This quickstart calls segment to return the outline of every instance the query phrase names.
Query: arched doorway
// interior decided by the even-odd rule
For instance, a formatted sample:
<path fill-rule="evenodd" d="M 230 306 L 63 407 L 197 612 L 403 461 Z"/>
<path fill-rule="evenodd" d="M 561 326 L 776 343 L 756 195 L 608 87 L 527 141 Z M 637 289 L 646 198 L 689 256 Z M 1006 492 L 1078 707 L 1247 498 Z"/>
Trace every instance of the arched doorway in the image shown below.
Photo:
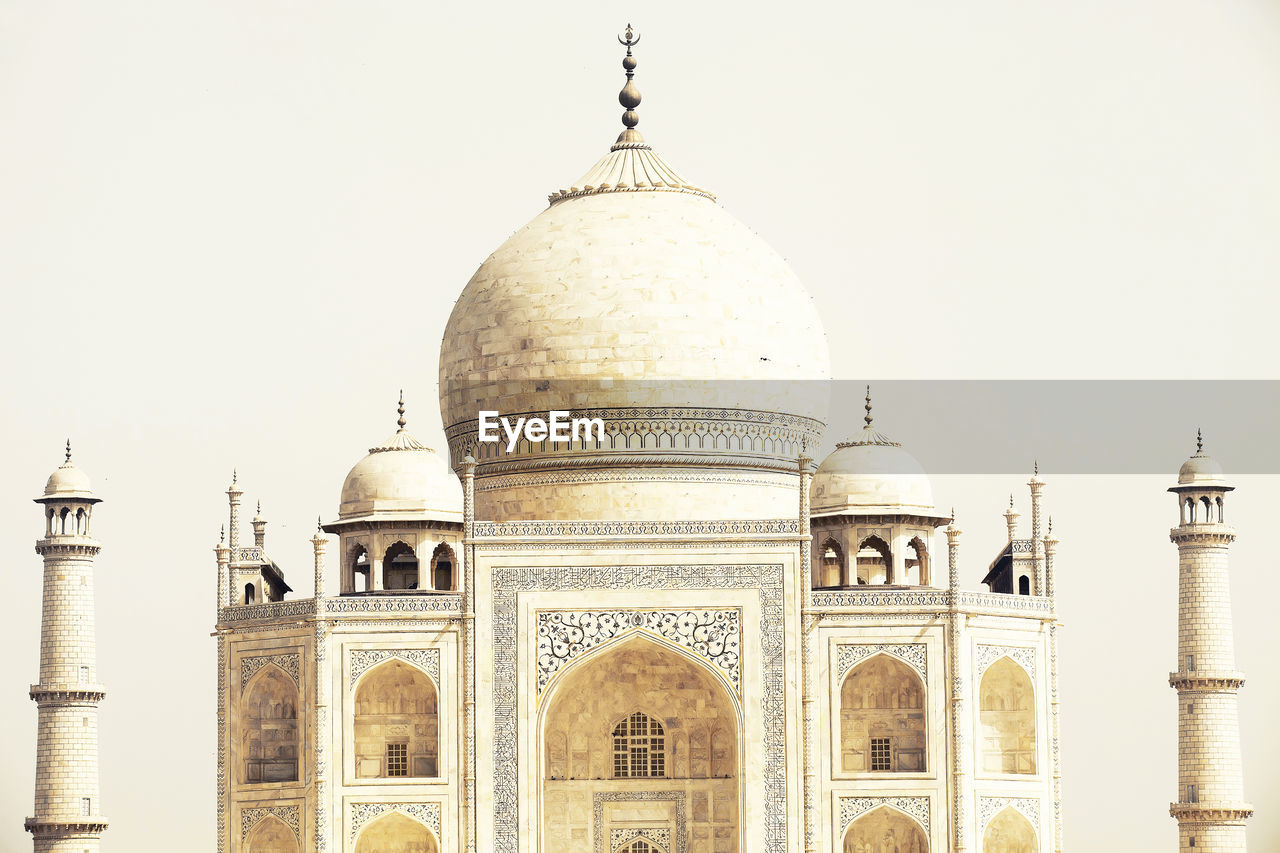
<path fill-rule="evenodd" d="M 247 837 L 245 847 L 246 853 L 298 853 L 299 848 L 293 832 L 280 820 L 272 815 L 268 815 L 253 828 Z"/>
<path fill-rule="evenodd" d="M 988 825 L 983 837 L 983 853 L 1038 853 L 1038 842 L 1034 828 L 1027 818 L 1010 806 L 1005 808 L 994 817 Z"/>
<path fill-rule="evenodd" d="M 669 832 L 672 839 L 685 836 L 689 853 L 736 853 L 740 848 L 740 726 L 737 708 L 726 684 L 703 664 L 660 641 L 635 635 L 596 651 L 560 672 L 542 718 L 541 738 L 543 835 L 548 853 L 572 853 L 593 848 L 594 839 L 609 839 L 612 830 L 623 826 Z"/>
<path fill-rule="evenodd" d="M 435 839 L 424 825 L 399 811 L 392 811 L 374 820 L 361 832 L 356 845 L 355 853 L 440 853 Z"/>

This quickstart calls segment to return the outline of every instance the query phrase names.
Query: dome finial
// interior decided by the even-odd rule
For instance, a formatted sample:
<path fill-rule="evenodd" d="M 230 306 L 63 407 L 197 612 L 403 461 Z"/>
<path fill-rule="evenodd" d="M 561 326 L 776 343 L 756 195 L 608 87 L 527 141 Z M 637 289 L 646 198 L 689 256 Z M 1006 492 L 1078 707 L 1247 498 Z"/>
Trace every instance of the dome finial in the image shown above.
<path fill-rule="evenodd" d="M 1203 443 L 1202 431 L 1199 427 L 1197 430 L 1197 454 L 1202 453 Z M 68 452 L 68 454 L 68 460 L 70 457 Z"/>
<path fill-rule="evenodd" d="M 634 129 L 638 124 L 639 118 L 636 108 L 641 102 L 641 95 L 633 80 L 634 74 L 637 63 L 630 49 L 639 42 L 640 38 L 629 22 L 624 36 L 618 35 L 619 43 L 626 46 L 627 50 L 622 63 L 627 80 L 618 97 L 620 103 L 625 109 L 621 120 L 625 128 L 614 145 L 643 145 L 644 141 L 642 135 Z"/>
<path fill-rule="evenodd" d="M 70 463 L 72 458 L 71 441 L 69 437 L 66 442 L 65 459 L 65 463 Z"/>
<path fill-rule="evenodd" d="M 866 426 L 870 427 L 872 423 L 872 408 L 870 392 L 870 387 L 869 383 L 866 387 L 866 394 L 864 407 L 866 412 L 864 419 Z"/>
<path fill-rule="evenodd" d="M 400 431 L 404 431 L 407 422 L 404 416 L 405 414 L 404 396 L 403 389 L 400 389 L 399 401 L 397 409 L 399 416 L 397 422 Z"/>

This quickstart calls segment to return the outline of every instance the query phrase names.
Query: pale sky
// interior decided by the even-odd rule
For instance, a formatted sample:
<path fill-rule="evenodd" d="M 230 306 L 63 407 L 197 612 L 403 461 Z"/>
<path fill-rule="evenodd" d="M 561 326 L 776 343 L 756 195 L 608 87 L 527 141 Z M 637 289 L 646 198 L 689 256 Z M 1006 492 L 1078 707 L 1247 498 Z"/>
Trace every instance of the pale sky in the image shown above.
<path fill-rule="evenodd" d="M 213 850 L 215 689 L 213 551 L 233 464 L 249 503 L 262 498 L 270 550 L 305 596 L 315 516 L 333 517 L 345 471 L 393 428 L 396 391 L 406 389 L 411 429 L 441 448 L 436 394 L 438 340 L 454 300 L 480 261 L 606 151 L 619 129 L 620 49 L 613 37 L 630 19 L 639 31 L 640 129 L 668 161 L 774 246 L 809 286 L 826 321 L 837 378 L 1278 378 L 1275 321 L 1280 304 L 1280 5 L 1176 0 L 791 4 L 517 4 L 188 2 L 0 3 L 0 272 L 8 321 L 1 343 L 0 558 L 10 584 L 0 660 L 0 851 L 31 849 L 21 824 L 33 804 L 35 708 L 25 692 L 38 673 L 41 513 L 34 503 L 68 436 L 97 489 L 99 671 L 109 691 L 101 712 L 106 851 Z M 1047 478 L 1060 549 L 1066 834 L 1070 849 L 1103 852 L 1172 849 L 1176 702 L 1166 679 L 1175 662 L 1176 551 L 1166 538 L 1177 508 L 1167 493 L 1182 453 L 1156 478 Z M 1271 605 L 1280 591 L 1269 534 L 1280 478 L 1237 476 L 1231 518 L 1241 534 L 1232 556 L 1247 793 L 1259 811 L 1249 826 L 1252 850 L 1280 849 L 1280 739 L 1268 708 L 1280 703 Z M 975 588 L 1000 541 L 1012 477 L 935 480 L 938 505 L 958 507 L 966 584 Z M 1204 412 L 1203 423 L 1146 424 L 1156 442 L 1191 433 L 1233 413 Z M 1227 471 L 1244 475 L 1251 461 L 1220 448 Z"/>

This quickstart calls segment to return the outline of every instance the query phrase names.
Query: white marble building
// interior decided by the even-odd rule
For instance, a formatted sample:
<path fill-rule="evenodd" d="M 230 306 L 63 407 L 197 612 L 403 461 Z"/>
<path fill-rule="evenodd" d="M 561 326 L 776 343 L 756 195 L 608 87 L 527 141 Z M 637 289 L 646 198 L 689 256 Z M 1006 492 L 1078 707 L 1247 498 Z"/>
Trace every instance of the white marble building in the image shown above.
<path fill-rule="evenodd" d="M 399 430 L 354 466 L 343 487 L 337 519 L 321 529 L 338 537 L 330 569 L 340 574 L 341 595 L 288 601 L 283 573 L 268 556 L 260 518 L 253 547 L 239 542 L 239 487 L 231 486 L 231 530 L 218 555 L 219 851 L 521 851 L 624 853 L 1043 851 L 1061 850 L 1053 540 L 1042 528 L 1042 481 L 1031 478 L 1031 537 L 1019 540 L 1011 510 L 1009 544 L 986 574 L 993 593 L 961 589 L 982 574 L 959 561 L 959 529 L 933 505 L 928 478 L 908 453 L 872 425 L 869 398 L 866 427 L 815 468 L 807 453 L 825 431 L 826 337 L 813 302 L 779 256 L 647 146 L 637 129 L 635 63 L 628 45 L 622 134 L 601 161 L 491 255 L 461 293 L 440 346 L 440 394 L 448 457 L 427 449 L 407 432 L 402 401 Z M 602 419 L 606 434 L 566 444 L 522 440 L 513 448 L 476 441 L 478 411 L 527 416 L 559 408 Z M 323 589 L 327 537 L 315 535 L 315 588 Z"/>

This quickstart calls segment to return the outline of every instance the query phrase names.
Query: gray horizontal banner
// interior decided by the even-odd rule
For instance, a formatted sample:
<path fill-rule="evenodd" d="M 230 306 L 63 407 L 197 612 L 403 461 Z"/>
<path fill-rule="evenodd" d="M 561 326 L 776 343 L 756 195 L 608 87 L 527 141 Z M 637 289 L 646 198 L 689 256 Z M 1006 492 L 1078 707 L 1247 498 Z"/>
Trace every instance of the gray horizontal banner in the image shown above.
<path fill-rule="evenodd" d="M 1195 381 L 872 381 L 871 388 L 873 427 L 908 450 L 929 474 L 1026 474 L 1038 460 L 1042 474 L 1174 475 L 1184 459 L 1196 451 L 1197 429 L 1203 430 L 1204 449 L 1231 475 L 1280 474 L 1280 445 L 1275 424 L 1280 423 L 1280 381 L 1199 380 Z M 777 412 L 804 434 L 812 434 L 803 424 L 826 421 L 826 431 L 809 454 L 819 461 L 839 442 L 856 438 L 863 430 L 868 383 L 856 380 L 809 381 L 681 381 L 540 380 L 449 384 L 450 420 L 446 431 L 456 438 L 475 435 L 481 412 L 512 419 L 562 410 L 585 416 L 603 414 L 634 419 L 696 418 L 699 412 L 754 411 L 757 421 Z"/>

